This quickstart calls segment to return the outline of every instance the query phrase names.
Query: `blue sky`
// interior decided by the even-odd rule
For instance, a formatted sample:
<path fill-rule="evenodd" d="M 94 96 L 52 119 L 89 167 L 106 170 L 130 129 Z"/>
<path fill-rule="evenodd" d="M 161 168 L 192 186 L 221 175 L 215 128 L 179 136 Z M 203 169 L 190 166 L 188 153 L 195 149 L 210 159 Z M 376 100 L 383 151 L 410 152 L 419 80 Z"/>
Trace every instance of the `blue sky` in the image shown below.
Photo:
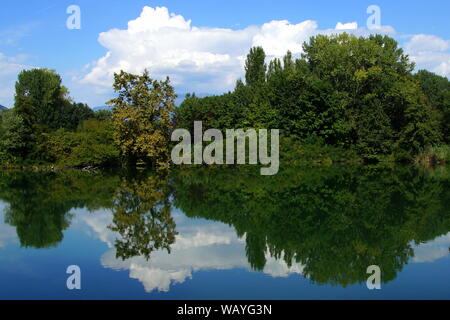
<path fill-rule="evenodd" d="M 62 75 L 64 83 L 69 89 L 76 100 L 89 103 L 92 107 L 103 104 L 111 95 L 112 74 L 121 68 L 134 73 L 148 67 L 155 78 L 160 78 L 169 75 L 180 94 L 191 91 L 202 93 L 217 93 L 229 90 L 242 74 L 242 58 L 252 45 L 262 45 L 270 57 L 277 56 L 289 49 L 298 55 L 301 49 L 297 44 L 318 33 L 333 33 L 337 23 L 357 23 L 358 29 L 348 31 L 361 35 L 369 34 L 365 23 L 369 16 L 366 12 L 368 5 L 378 5 L 381 11 L 382 31 L 397 39 L 419 66 L 450 77 L 449 24 L 450 2 L 445 0 L 411 1 L 350 0 L 346 1 L 252 0 L 193 0 L 150 1 L 136 0 L 127 1 L 117 0 L 3 0 L 0 15 L 0 104 L 10 107 L 13 103 L 14 83 L 18 72 L 24 68 L 43 67 L 54 69 Z M 66 10 L 69 5 L 79 5 L 81 12 L 81 30 L 69 30 L 66 26 L 67 15 Z M 134 20 L 134 26 L 130 27 L 129 22 Z"/>

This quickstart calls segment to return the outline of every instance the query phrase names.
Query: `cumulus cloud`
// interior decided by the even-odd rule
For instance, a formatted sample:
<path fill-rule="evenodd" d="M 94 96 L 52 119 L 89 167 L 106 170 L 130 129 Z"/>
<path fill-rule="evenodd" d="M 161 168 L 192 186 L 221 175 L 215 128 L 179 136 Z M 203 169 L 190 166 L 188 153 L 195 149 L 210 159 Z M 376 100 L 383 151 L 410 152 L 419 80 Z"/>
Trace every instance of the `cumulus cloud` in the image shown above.
<path fill-rule="evenodd" d="M 354 30 L 358 29 L 358 25 L 357 22 L 344 23 L 338 22 L 336 25 L 335 29 L 338 30 Z"/>
<path fill-rule="evenodd" d="M 273 21 L 263 24 L 256 34 L 252 37 L 252 42 L 245 47 L 243 51 L 247 52 L 251 46 L 262 46 L 269 57 L 280 57 L 286 54 L 289 49 L 294 54 L 302 53 L 302 44 L 318 32 L 318 26 L 316 22 L 309 20 L 296 24 L 292 24 L 286 20 L 280 21 Z"/>
<path fill-rule="evenodd" d="M 289 49 L 296 57 L 302 52 L 302 44 L 312 36 L 321 33 L 328 34 L 349 31 L 359 35 L 366 35 L 371 32 L 366 29 L 358 29 L 356 22 L 338 24 L 335 29 L 319 30 L 317 22 L 309 20 L 298 23 L 292 23 L 286 20 L 271 21 L 259 26 L 252 26 L 237 30 L 222 28 L 197 27 L 183 16 L 172 13 L 165 7 L 154 8 L 145 6 L 138 18 L 129 22 L 126 29 L 114 29 L 101 33 L 98 39 L 101 45 L 107 48 L 107 53 L 87 66 L 88 72 L 74 79 L 77 83 L 88 85 L 90 89 L 100 91 L 111 88 L 114 73 L 123 70 L 134 73 L 140 73 L 146 68 L 150 70 L 152 76 L 156 78 L 170 77 L 178 92 L 217 93 L 225 92 L 233 88 L 237 79 L 243 77 L 243 67 L 246 55 L 252 46 L 263 46 L 269 59 L 284 56 Z M 393 28 L 385 27 L 376 32 L 388 33 L 393 32 Z"/>
<path fill-rule="evenodd" d="M 26 55 L 19 55 L 10 57 L 0 52 L 0 104 L 4 105 L 8 107 L 13 107 L 13 102 L 15 83 L 19 72 L 25 69 L 31 68 L 23 63 L 26 58 Z"/>
<path fill-rule="evenodd" d="M 450 42 L 433 35 L 418 34 L 420 35 L 414 35 L 409 42 L 405 45 L 405 49 L 412 53 L 418 54 L 432 51 L 436 51 L 440 52 L 449 50 L 450 46 Z"/>
<path fill-rule="evenodd" d="M 169 75 L 176 86 L 189 83 L 192 88 L 198 91 L 208 91 L 210 87 L 231 87 L 241 72 L 241 64 L 239 57 L 243 55 L 257 29 L 252 27 L 238 31 L 216 28 L 200 28 L 191 26 L 191 21 L 179 15 L 171 14 L 163 7 L 154 8 L 144 7 L 140 16 L 136 19 L 129 22 L 126 30 L 113 29 L 99 34 L 99 42 L 108 49 L 107 54 L 96 61 L 88 74 L 81 79 L 81 83 L 85 83 L 109 87 L 112 82 L 114 72 L 125 70 L 129 72 L 140 73 L 143 69 L 148 68 L 153 76 L 159 78 Z"/>
<path fill-rule="evenodd" d="M 426 69 L 436 73 L 450 78 L 450 41 L 433 35 L 418 34 L 420 35 L 414 35 L 404 46 L 405 52 L 409 54 L 411 58 L 416 64 L 418 69 Z"/>
<path fill-rule="evenodd" d="M 330 34 L 344 32 L 352 33 L 359 36 L 365 36 L 374 32 L 396 36 L 396 30 L 389 26 L 381 26 L 375 30 L 359 27 L 357 22 L 338 22 L 334 28 L 320 29 L 316 21 L 308 20 L 297 23 L 281 20 L 270 21 L 261 25 L 237 29 L 198 27 L 190 20 L 181 15 L 172 13 L 165 7 L 154 8 L 145 6 L 137 19 L 129 21 L 126 29 L 112 29 L 99 34 L 98 42 L 108 50 L 105 55 L 87 64 L 75 74 L 62 74 L 76 100 L 88 103 L 93 106 L 102 105 L 111 98 L 112 90 L 113 74 L 122 70 L 134 73 L 140 73 L 146 68 L 150 70 L 152 77 L 160 79 L 169 76 L 179 94 L 190 92 L 213 94 L 226 92 L 234 87 L 236 80 L 243 77 L 243 65 L 249 49 L 253 46 L 263 46 L 269 59 L 283 56 L 289 49 L 296 57 L 302 53 L 302 43 L 317 34 Z M 450 64 L 449 41 L 432 35 L 414 35 L 404 47 L 419 67 L 450 77 Z M 19 71 L 25 68 L 23 57 L 7 57 L 0 53 L 0 104 L 11 106 L 13 102 L 15 80 Z"/>

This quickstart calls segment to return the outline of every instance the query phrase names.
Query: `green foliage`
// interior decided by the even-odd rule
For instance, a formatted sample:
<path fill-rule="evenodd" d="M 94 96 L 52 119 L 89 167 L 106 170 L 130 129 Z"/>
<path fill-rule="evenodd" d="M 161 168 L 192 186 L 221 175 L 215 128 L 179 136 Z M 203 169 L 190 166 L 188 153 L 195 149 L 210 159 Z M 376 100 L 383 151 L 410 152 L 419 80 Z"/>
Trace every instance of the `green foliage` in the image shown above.
<path fill-rule="evenodd" d="M 325 163 L 358 159 L 369 160 L 411 160 L 418 156 L 426 159 L 433 147 L 450 143 L 450 83 L 448 79 L 423 70 L 413 75 L 414 65 L 395 40 L 387 36 L 377 35 L 358 37 L 344 33 L 335 35 L 316 35 L 303 45 L 303 55 L 294 58 L 290 51 L 282 58 L 275 58 L 267 64 L 264 50 L 260 47 L 251 48 L 245 63 L 245 82 L 238 80 L 233 91 L 221 95 L 198 98 L 193 94 L 186 97 L 181 106 L 175 109 L 175 92 L 168 79 L 161 81 L 151 79 L 147 70 L 140 76 L 121 71 L 115 75 L 114 90 L 118 96 L 108 102 L 114 109 L 94 112 L 86 105 L 72 101 L 58 74 L 49 69 L 35 69 L 22 71 L 17 80 L 15 107 L 0 114 L 0 162 L 4 165 L 54 163 L 78 167 L 87 165 L 104 166 L 122 162 L 134 166 L 138 164 L 161 168 L 168 167 L 171 146 L 170 135 L 174 127 L 193 130 L 194 121 L 202 121 L 204 129 L 216 128 L 222 130 L 235 128 L 280 129 L 285 144 L 282 153 L 289 163 L 309 161 Z"/>
<path fill-rule="evenodd" d="M 266 73 L 267 65 L 266 67 L 265 60 L 266 56 L 264 51 L 262 47 L 255 47 L 251 48 L 250 52 L 247 57 L 245 64 L 245 74 L 246 84 L 252 87 L 259 85 L 265 81 Z"/>
<path fill-rule="evenodd" d="M 23 70 L 19 75 L 16 84 L 15 107 L 11 110 L 7 110 L 2 118 L 1 131 L 3 137 L 2 141 L 0 161 L 4 163 L 19 164 L 38 164 L 48 161 L 55 161 L 54 157 L 44 153 L 42 149 L 49 149 L 53 145 L 45 146 L 48 136 L 59 138 L 65 130 L 74 131 L 82 121 L 94 118 L 94 113 L 86 104 L 76 103 L 69 98 L 69 92 L 61 83 L 61 78 L 56 72 L 46 69 Z M 59 143 L 66 148 L 68 143 Z M 57 142 L 50 140 L 51 145 Z"/>
<path fill-rule="evenodd" d="M 25 124 L 25 122 L 21 116 L 14 110 L 9 109 L 4 111 L 0 116 L 0 163 L 11 162 L 21 162 L 26 155 L 31 143 L 30 138 L 31 131 Z"/>
<path fill-rule="evenodd" d="M 59 128 L 64 128 L 70 130 L 75 130 L 78 126 L 80 124 L 84 121 L 90 119 L 97 118 L 97 115 L 88 105 L 80 103 L 72 103 L 67 100 L 64 104 L 61 116 L 59 123 Z"/>
<path fill-rule="evenodd" d="M 243 117 L 241 108 L 237 105 L 233 95 L 229 94 L 218 96 L 214 96 L 199 98 L 194 95 L 188 95 L 182 104 L 183 108 L 177 108 L 175 114 L 175 122 L 177 127 L 187 129 L 193 132 L 194 124 L 195 121 L 202 121 L 203 128 L 206 130 L 212 128 L 220 129 L 233 128 L 240 122 Z"/>
<path fill-rule="evenodd" d="M 81 124 L 76 133 L 76 136 L 78 144 L 73 148 L 69 157 L 63 161 L 69 165 L 78 167 L 87 166 L 107 167 L 117 165 L 119 157 L 119 152 L 113 140 L 113 130 L 110 122 L 92 119 L 86 121 Z"/>
<path fill-rule="evenodd" d="M 303 164 L 321 164 L 328 165 L 334 163 L 352 163 L 359 162 L 359 157 L 356 151 L 337 146 L 326 144 L 322 138 L 313 135 L 302 140 L 289 137 L 282 137 L 280 143 L 280 165 L 285 166 Z"/>
<path fill-rule="evenodd" d="M 110 120 L 112 117 L 112 111 L 108 110 L 99 110 L 94 112 L 94 118 L 100 121 Z"/>
<path fill-rule="evenodd" d="M 194 120 L 202 120 L 206 126 L 220 129 L 241 127 L 248 128 L 280 128 L 283 135 L 301 141 L 315 135 L 326 145 L 354 151 L 363 159 L 385 159 L 395 154 L 400 158 L 411 158 L 428 147 L 438 144 L 442 138 L 439 125 L 444 117 L 441 111 L 445 100 L 442 96 L 443 85 L 438 89 L 439 95 L 432 93 L 432 99 L 440 101 L 439 107 L 432 107 L 423 92 L 425 85 L 420 86 L 412 74 L 414 67 L 395 40 L 386 36 L 374 35 L 367 37 L 356 37 L 345 33 L 331 36 L 321 35 L 313 37 L 305 44 L 303 56 L 295 59 L 289 51 L 283 59 L 273 59 L 266 68 L 264 51 L 260 48 L 252 48 L 246 61 L 246 86 L 239 80 L 234 91 L 221 96 L 198 98 L 192 96 L 185 100 L 176 111 L 177 127 L 191 129 Z"/>
<path fill-rule="evenodd" d="M 149 165 L 156 165 L 160 167 L 166 167 L 170 156 L 171 113 L 174 111 L 176 94 L 168 78 L 164 81 L 159 81 L 151 79 L 147 70 L 141 75 L 134 75 L 122 71 L 114 76 L 114 89 L 118 96 L 108 102 L 113 108 L 112 122 L 114 129 L 114 139 L 119 148 L 121 154 L 129 164 L 133 165 L 141 161 Z"/>
<path fill-rule="evenodd" d="M 60 128 L 59 121 L 64 107 L 65 97 L 67 90 L 61 86 L 61 77 L 52 70 L 44 69 L 23 70 L 19 75 L 16 83 L 15 110 L 24 119 L 25 125 L 35 130 L 40 127 L 55 129 Z"/>
<path fill-rule="evenodd" d="M 62 166 L 77 167 L 85 167 L 89 166 L 102 167 L 110 167 L 118 164 L 119 152 L 113 141 L 113 132 L 112 127 L 109 121 L 100 121 L 95 119 L 91 119 L 83 122 L 75 132 L 69 131 L 62 129 L 44 135 L 44 138 L 39 146 L 39 153 L 44 161 L 50 163 L 55 163 Z"/>
<path fill-rule="evenodd" d="M 446 145 L 440 145 L 438 146 L 433 146 L 428 148 L 423 152 L 419 154 L 415 157 L 415 162 L 419 164 L 427 167 L 434 166 L 439 164 L 443 164 L 450 163 L 450 146 Z"/>
<path fill-rule="evenodd" d="M 446 144 L 450 143 L 450 81 L 446 78 L 425 70 L 421 70 L 414 76 L 418 81 L 423 92 L 426 96 L 431 106 L 434 110 L 438 111 L 440 123 L 444 141 Z"/>

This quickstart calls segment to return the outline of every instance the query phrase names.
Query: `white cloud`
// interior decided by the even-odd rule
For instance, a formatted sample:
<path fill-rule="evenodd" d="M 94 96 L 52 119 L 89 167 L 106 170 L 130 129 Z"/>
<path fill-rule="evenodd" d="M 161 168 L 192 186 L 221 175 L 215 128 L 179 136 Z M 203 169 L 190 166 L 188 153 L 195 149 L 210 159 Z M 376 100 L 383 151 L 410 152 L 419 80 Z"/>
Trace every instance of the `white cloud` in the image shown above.
<path fill-rule="evenodd" d="M 449 250 L 450 246 L 450 233 L 440 236 L 433 240 L 426 243 L 421 244 L 414 246 L 414 256 L 412 260 L 414 262 L 420 263 L 429 262 L 433 262 L 437 260 L 447 256 L 450 254 Z"/>
<path fill-rule="evenodd" d="M 450 41 L 431 35 L 420 34 L 418 35 L 414 35 L 404 46 L 405 52 L 409 54 L 412 61 L 416 62 L 417 68 L 415 69 L 426 69 L 436 73 L 450 78 Z"/>
<path fill-rule="evenodd" d="M 449 50 L 450 46 L 450 42 L 433 35 L 418 34 L 420 35 L 414 35 L 409 42 L 405 45 L 405 49 L 409 52 L 415 54 L 419 54 L 429 52 L 440 52 Z"/>
<path fill-rule="evenodd" d="M 335 29 L 338 30 L 354 30 L 358 29 L 358 25 L 357 22 L 344 23 L 338 22 L 336 25 Z"/>
<path fill-rule="evenodd" d="M 142 72 L 145 68 L 149 69 L 152 77 L 159 79 L 169 76 L 179 95 L 187 92 L 206 93 L 222 93 L 232 89 L 237 79 L 242 78 L 244 61 L 249 49 L 253 46 L 263 46 L 269 59 L 283 56 L 289 49 L 296 57 L 302 53 L 302 43 L 314 35 L 347 32 L 360 36 L 366 36 L 373 32 L 395 36 L 396 32 L 391 26 L 382 26 L 373 31 L 359 27 L 357 22 L 338 22 L 334 28 L 320 30 L 316 21 L 308 20 L 294 24 L 286 20 L 272 21 L 260 25 L 237 29 L 198 27 L 191 21 L 181 15 L 172 13 L 165 7 L 154 8 L 145 6 L 137 19 L 129 21 L 126 29 L 112 29 L 99 34 L 98 42 L 108 50 L 105 55 L 91 62 L 75 74 L 65 74 L 64 79 L 76 100 L 88 103 L 92 106 L 102 105 L 112 97 L 113 74 L 121 70 L 136 73 Z M 450 66 L 449 41 L 432 35 L 413 35 L 404 48 L 418 66 L 443 75 L 450 76 Z M 14 93 L 14 82 L 20 70 L 27 67 L 20 62 L 13 60 L 18 57 L 6 57 L 0 53 L 0 104 L 12 105 Z"/>
<path fill-rule="evenodd" d="M 129 22 L 126 30 L 113 29 L 99 34 L 99 42 L 108 49 L 108 53 L 96 61 L 88 74 L 81 79 L 81 83 L 92 84 L 97 86 L 110 87 L 112 82 L 114 72 L 122 70 L 138 73 L 147 67 L 155 78 L 162 78 L 169 75 L 175 85 L 179 86 L 189 83 L 189 87 L 197 91 L 209 91 L 211 87 L 229 89 L 241 73 L 241 63 L 238 57 L 244 54 L 247 47 L 251 44 L 251 40 L 257 29 L 252 27 L 239 31 L 228 29 L 191 27 L 191 22 L 179 15 L 169 14 L 167 8 L 156 8 L 144 7 L 140 17 Z"/>
<path fill-rule="evenodd" d="M 145 6 L 138 18 L 129 22 L 126 30 L 113 29 L 100 34 L 98 40 L 108 50 L 106 54 L 90 64 L 87 73 L 73 80 L 84 85 L 91 90 L 98 90 L 103 94 L 105 90 L 110 90 L 114 73 L 123 70 L 134 73 L 141 73 L 146 67 L 154 78 L 165 78 L 168 74 L 179 93 L 189 92 L 206 93 L 221 93 L 232 89 L 237 79 L 243 77 L 243 66 L 247 53 L 252 46 L 262 46 L 265 50 L 268 58 L 281 57 L 289 50 L 295 55 L 302 53 L 302 44 L 312 36 L 321 33 L 328 34 L 349 31 L 359 35 L 366 35 L 370 33 L 367 29 L 357 29 L 357 22 L 338 24 L 335 29 L 319 30 L 317 22 L 309 20 L 294 24 L 286 20 L 268 22 L 260 26 L 252 26 L 237 30 L 222 28 L 197 27 L 183 16 L 171 13 L 164 7 L 153 8 Z M 384 27 L 377 32 L 390 33 L 395 31 L 390 27 Z"/>
<path fill-rule="evenodd" d="M 26 55 L 19 55 L 10 57 L 0 52 L 0 104 L 9 107 L 13 107 L 14 100 L 15 84 L 19 72 L 30 67 L 22 63 L 26 59 Z"/>
<path fill-rule="evenodd" d="M 302 53 L 302 44 L 309 39 L 309 38 L 317 33 L 318 26 L 316 22 L 309 20 L 296 24 L 292 24 L 285 20 L 280 21 L 273 21 L 263 24 L 258 33 L 253 36 L 252 43 L 247 45 L 244 49 L 246 53 L 251 46 L 262 46 L 269 57 L 280 57 L 285 55 L 289 49 L 294 54 Z"/>

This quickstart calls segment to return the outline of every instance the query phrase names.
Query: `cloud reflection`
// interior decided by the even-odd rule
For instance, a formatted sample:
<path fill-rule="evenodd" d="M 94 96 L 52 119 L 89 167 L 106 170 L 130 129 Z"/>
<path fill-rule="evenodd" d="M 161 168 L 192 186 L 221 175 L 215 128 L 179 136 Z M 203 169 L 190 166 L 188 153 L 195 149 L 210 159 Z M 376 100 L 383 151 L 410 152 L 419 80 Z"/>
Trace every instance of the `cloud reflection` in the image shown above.
<path fill-rule="evenodd" d="M 240 268 L 250 271 L 252 270 L 245 253 L 245 237 L 239 238 L 233 228 L 222 223 L 206 221 L 199 219 L 189 219 L 180 213 L 174 213 L 178 234 L 169 254 L 166 250 L 158 250 L 154 252 L 149 260 L 142 256 L 138 256 L 126 260 L 116 259 L 116 252 L 114 248 L 106 252 L 101 258 L 102 266 L 116 270 L 129 270 L 130 277 L 140 281 L 148 293 L 154 290 L 165 292 L 170 290 L 171 285 L 183 282 L 193 277 L 193 273 L 204 270 L 228 270 Z M 108 212 L 99 212 L 94 214 L 77 216 L 76 222 L 88 226 L 94 236 L 104 242 L 110 247 L 118 235 L 106 227 L 112 222 L 112 215 Z M 266 256 L 267 263 L 262 272 L 273 277 L 286 277 L 292 274 L 303 274 L 303 265 L 293 263 L 290 268 L 282 258 L 274 259 L 267 251 Z"/>

